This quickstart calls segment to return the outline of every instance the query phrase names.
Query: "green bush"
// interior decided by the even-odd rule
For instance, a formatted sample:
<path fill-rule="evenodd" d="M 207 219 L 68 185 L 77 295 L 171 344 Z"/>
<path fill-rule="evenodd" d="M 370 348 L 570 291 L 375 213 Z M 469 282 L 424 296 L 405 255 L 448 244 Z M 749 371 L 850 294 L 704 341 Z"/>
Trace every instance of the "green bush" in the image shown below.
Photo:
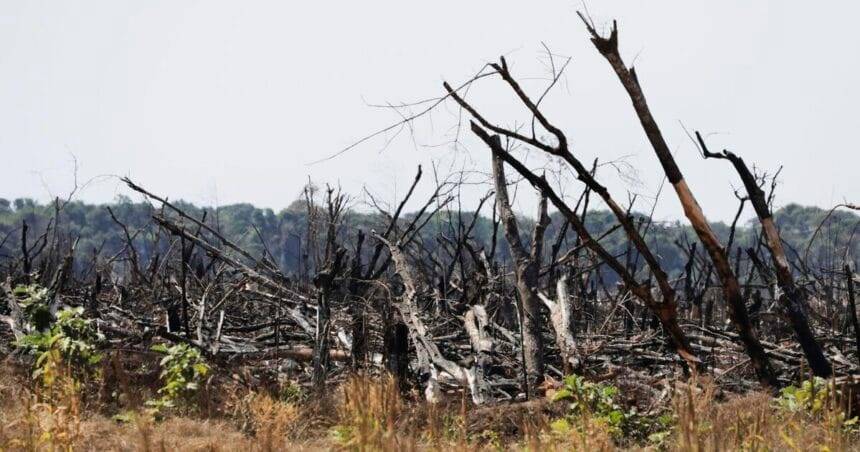
<path fill-rule="evenodd" d="M 775 400 L 776 407 L 794 413 L 804 413 L 814 416 L 828 416 L 846 430 L 856 430 L 858 426 L 858 417 L 848 417 L 843 406 L 843 393 L 835 384 L 820 377 L 815 377 L 809 380 L 805 380 L 799 387 L 792 385 L 781 389 L 780 394 Z"/>
<path fill-rule="evenodd" d="M 818 414 L 822 412 L 828 399 L 831 386 L 822 377 L 814 377 L 813 379 L 804 381 L 799 387 L 792 385 L 784 388 L 780 390 L 780 394 L 775 401 L 780 408 L 793 412 L 803 411 L 807 411 L 813 414 Z"/>
<path fill-rule="evenodd" d="M 33 378 L 41 378 L 46 386 L 50 386 L 58 375 L 61 366 L 68 368 L 74 376 L 78 378 L 94 374 L 95 370 L 94 366 L 103 358 L 98 351 L 99 344 L 104 340 L 104 336 L 96 330 L 92 320 L 83 317 L 83 307 L 64 309 L 58 313 L 56 321 L 48 330 L 37 330 L 30 333 L 18 340 L 17 345 L 36 356 Z M 34 301 L 30 306 L 38 303 Z"/>
<path fill-rule="evenodd" d="M 48 302 L 49 290 L 36 284 L 30 285 L 19 285 L 14 288 L 12 292 L 24 315 L 29 330 L 42 331 L 47 330 L 53 321 Z"/>
<path fill-rule="evenodd" d="M 161 371 L 160 375 L 163 385 L 157 392 L 161 395 L 159 399 L 148 401 L 147 405 L 151 407 L 157 415 L 162 409 L 175 407 L 180 403 L 187 403 L 197 391 L 210 370 L 209 366 L 205 362 L 199 350 L 184 344 L 177 344 L 169 347 L 163 344 L 157 344 L 151 349 L 165 355 L 160 362 Z"/>
<path fill-rule="evenodd" d="M 563 387 L 552 395 L 552 401 L 568 401 L 568 413 L 564 419 L 557 420 L 553 425 L 553 429 L 564 431 L 567 427 L 566 422 L 588 415 L 606 425 L 610 433 L 614 435 L 620 435 L 627 419 L 628 415 L 620 405 L 616 403 L 615 399 L 619 392 L 616 387 L 587 381 L 584 377 L 576 375 L 569 375 L 564 378 Z"/>
<path fill-rule="evenodd" d="M 668 435 L 674 419 L 669 415 L 647 416 L 640 414 L 634 409 L 627 410 L 617 402 L 620 391 L 615 386 L 587 381 L 583 376 L 571 375 L 564 378 L 562 388 L 551 395 L 551 401 L 568 401 L 568 412 L 563 418 L 555 420 L 550 426 L 553 431 L 564 433 L 581 424 L 581 420 L 587 417 L 605 426 L 607 430 L 615 439 L 642 440 L 646 439 L 653 443 L 661 443 Z"/>

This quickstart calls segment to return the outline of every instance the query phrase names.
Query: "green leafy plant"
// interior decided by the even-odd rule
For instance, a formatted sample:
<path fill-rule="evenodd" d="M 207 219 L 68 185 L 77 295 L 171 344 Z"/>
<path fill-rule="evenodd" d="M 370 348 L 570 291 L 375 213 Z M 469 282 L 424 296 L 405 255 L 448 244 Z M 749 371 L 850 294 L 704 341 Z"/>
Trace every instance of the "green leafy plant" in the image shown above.
<path fill-rule="evenodd" d="M 83 307 L 64 309 L 58 313 L 56 321 L 47 331 L 34 331 L 19 339 L 18 346 L 36 355 L 34 378 L 41 378 L 45 386 L 51 386 L 63 366 L 71 371 L 74 376 L 80 378 L 95 373 L 95 365 L 99 363 L 102 357 L 98 350 L 100 343 L 104 340 L 104 336 L 96 330 L 92 320 L 83 317 Z"/>
<path fill-rule="evenodd" d="M 30 285 L 19 285 L 14 288 L 12 292 L 25 317 L 30 330 L 41 331 L 48 329 L 53 321 L 49 305 L 49 290 L 36 284 Z"/>
<path fill-rule="evenodd" d="M 616 436 L 621 435 L 629 414 L 614 400 L 619 392 L 616 387 L 587 381 L 584 377 L 577 375 L 569 375 L 563 379 L 563 387 L 551 396 L 551 401 L 567 401 L 569 411 L 564 420 L 558 420 L 553 423 L 553 430 L 562 432 L 568 429 L 575 419 L 587 415 L 605 424 L 609 432 Z"/>
<path fill-rule="evenodd" d="M 278 393 L 278 400 L 289 403 L 299 403 L 304 401 L 307 399 L 308 395 L 302 387 L 298 383 L 291 381 L 286 381 L 279 386 Z"/>
<path fill-rule="evenodd" d="M 848 430 L 857 430 L 860 425 L 860 420 L 857 416 L 849 418 L 841 403 L 843 396 L 842 392 L 835 384 L 820 377 L 815 377 L 811 379 L 803 381 L 799 387 L 792 385 L 781 389 L 780 394 L 775 400 L 775 404 L 779 408 L 792 413 L 804 413 L 814 416 L 826 416 L 842 428 Z"/>
<path fill-rule="evenodd" d="M 161 371 L 160 375 L 163 385 L 158 391 L 161 397 L 155 400 L 148 400 L 147 404 L 157 415 L 162 409 L 175 407 L 180 403 L 187 403 L 197 392 L 206 376 L 209 374 L 210 368 L 205 362 L 199 350 L 184 344 L 177 344 L 169 347 L 163 344 L 153 345 L 152 350 L 166 355 L 160 361 Z"/>
<path fill-rule="evenodd" d="M 818 414 L 823 410 L 828 399 L 828 394 L 832 388 L 822 377 L 814 377 L 813 379 L 804 381 L 799 387 L 791 385 L 780 390 L 780 394 L 775 401 L 778 407 L 791 412 L 807 411 L 813 414 Z"/>
<path fill-rule="evenodd" d="M 659 445 L 669 436 L 674 420 L 671 414 L 655 415 L 645 415 L 637 412 L 635 408 L 626 409 L 617 402 L 620 391 L 615 386 L 587 381 L 583 376 L 571 375 L 564 378 L 562 388 L 550 395 L 552 401 L 568 401 L 568 413 L 563 418 L 557 419 L 550 424 L 550 431 L 563 435 L 569 434 L 573 428 L 582 428 L 585 419 L 604 426 L 607 432 L 616 439 L 626 438 L 628 440 L 645 440 L 653 444 Z"/>

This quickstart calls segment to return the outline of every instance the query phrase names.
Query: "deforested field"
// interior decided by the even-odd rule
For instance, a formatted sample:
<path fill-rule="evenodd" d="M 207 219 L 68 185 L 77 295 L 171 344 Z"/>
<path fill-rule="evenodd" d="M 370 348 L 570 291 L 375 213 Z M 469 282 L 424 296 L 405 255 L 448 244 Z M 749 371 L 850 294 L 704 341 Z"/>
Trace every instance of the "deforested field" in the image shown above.
<path fill-rule="evenodd" d="M 584 160 L 566 121 L 545 105 L 575 62 L 545 49 L 546 78 L 536 80 L 520 73 L 510 55 L 491 60 L 470 78 L 441 83 L 436 96 L 418 102 L 375 106 L 397 112 L 397 120 L 334 151 L 315 154 L 315 161 L 330 161 L 441 114 L 453 117 L 451 152 L 468 152 L 471 168 L 416 163 L 393 201 L 367 189 L 351 193 L 334 180 L 307 181 L 288 207 L 279 211 L 242 204 L 205 206 L 179 200 L 134 177 L 108 176 L 123 190 L 114 202 L 99 205 L 74 198 L 82 185 L 49 201 L 0 198 L 0 451 L 7 450 L 684 450 L 860 450 L 860 322 L 857 314 L 860 208 L 850 198 L 825 208 L 776 201 L 783 186 L 781 161 L 761 161 L 716 146 L 727 139 L 682 126 L 702 165 L 731 171 L 735 186 L 686 180 L 684 162 L 667 139 L 628 52 L 621 51 L 618 22 L 597 25 L 585 8 L 576 17 L 594 56 L 627 104 L 646 158 L 658 162 L 661 182 L 651 208 L 611 181 L 632 177 L 633 168 L 618 161 Z M 707 220 L 704 190 L 717 190 L 737 208 L 730 222 Z M 471 90 L 486 89 L 509 100 L 523 117 L 509 118 Z M 677 220 L 661 220 L 654 215 L 660 196 L 677 204 Z"/>

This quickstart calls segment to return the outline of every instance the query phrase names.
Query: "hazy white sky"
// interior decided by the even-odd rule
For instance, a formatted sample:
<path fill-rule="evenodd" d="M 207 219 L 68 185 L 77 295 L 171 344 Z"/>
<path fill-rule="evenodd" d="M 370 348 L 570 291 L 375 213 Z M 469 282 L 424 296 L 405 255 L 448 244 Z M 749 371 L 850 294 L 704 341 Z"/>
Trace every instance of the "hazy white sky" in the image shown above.
<path fill-rule="evenodd" d="M 489 152 L 467 136 L 459 153 L 450 147 L 458 112 L 451 103 L 416 125 L 414 137 L 403 133 L 386 147 L 384 139 L 371 141 L 333 160 L 314 165 L 309 164 L 398 119 L 392 111 L 372 108 L 366 104 L 411 101 L 441 95 L 441 81 L 461 82 L 502 53 L 530 92 L 539 93 L 549 72 L 541 41 L 556 53 L 573 57 L 565 79 L 545 104 L 547 115 L 568 133 L 577 154 L 585 161 L 622 159 L 637 170 L 639 183 L 620 177 L 608 166 L 598 173 L 618 199 L 626 199 L 628 190 L 642 194 L 640 209 L 647 209 L 663 175 L 616 77 L 592 47 L 575 13 L 580 1 L 437 0 L 432 2 L 387 1 L 65 1 L 3 0 L 0 9 L 0 198 L 35 197 L 43 200 L 72 188 L 72 154 L 78 159 L 80 181 L 104 174 L 127 175 L 158 193 L 206 204 L 245 202 L 280 209 L 295 199 L 308 176 L 319 182 L 341 183 L 345 190 L 358 195 L 363 185 L 389 202 L 406 189 L 418 163 L 465 169 L 473 182 L 484 182 Z M 622 51 L 628 63 L 634 61 L 650 104 L 688 180 L 710 219 L 729 219 L 737 207 L 730 185 L 740 186 L 728 163 L 701 160 L 679 124 L 713 134 L 708 141 L 714 149 L 728 147 L 765 170 L 784 165 L 777 201 L 829 206 L 844 199 L 857 202 L 860 191 L 858 164 L 860 37 L 856 24 L 860 6 L 850 1 L 604 0 L 587 3 L 599 25 L 618 18 Z M 491 80 L 471 97 L 492 120 L 509 126 L 529 119 L 503 86 Z M 126 190 L 113 178 L 89 185 L 79 196 L 86 201 L 108 201 Z M 678 218 L 682 214 L 673 193 L 666 191 L 657 206 L 658 218 Z M 470 187 L 466 199 L 475 200 L 487 187 Z M 569 181 L 564 191 L 578 193 L 578 184 Z M 529 197 L 521 196 L 520 208 L 529 209 Z"/>

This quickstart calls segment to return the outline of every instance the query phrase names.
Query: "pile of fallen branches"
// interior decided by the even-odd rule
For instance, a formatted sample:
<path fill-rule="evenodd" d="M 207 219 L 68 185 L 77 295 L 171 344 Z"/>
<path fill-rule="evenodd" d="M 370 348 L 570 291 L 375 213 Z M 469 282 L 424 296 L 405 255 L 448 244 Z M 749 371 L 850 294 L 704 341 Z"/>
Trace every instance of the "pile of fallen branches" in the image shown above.
<path fill-rule="evenodd" d="M 107 338 L 106 349 L 146 352 L 155 340 L 190 345 L 226 372 L 236 366 L 253 369 L 250 375 L 296 378 L 317 392 L 349 373 L 391 373 L 403 389 L 416 388 L 430 401 L 440 401 L 448 393 L 466 393 L 475 404 L 531 399 L 566 375 L 576 373 L 634 388 L 648 410 L 665 400 L 675 379 L 694 374 L 710 375 L 723 390 L 744 391 L 763 386 L 774 389 L 811 373 L 821 377 L 850 376 L 859 372 L 860 332 L 856 313 L 853 262 L 847 261 L 834 268 L 812 268 L 796 250 L 789 257 L 771 215 L 774 187 L 731 151 L 711 152 L 700 134 L 696 134 L 703 157 L 731 162 L 744 185 L 737 218 L 748 202 L 754 209 L 761 228 L 756 245 L 743 249 L 732 245 L 736 220 L 725 245 L 709 225 L 650 111 L 635 69 L 627 67 L 619 54 L 617 27 L 604 37 L 583 17 L 598 52 L 605 58 L 627 92 L 646 135 L 695 232 L 695 239 L 676 243 L 688 260 L 682 275 L 669 275 L 647 240 L 651 218 L 638 218 L 600 180 L 596 164 L 581 163 L 566 134 L 541 111 L 541 98 L 529 95 L 502 58 L 485 73 L 456 88 L 444 83 L 444 100 L 452 100 L 471 120 L 471 131 L 492 157 L 492 187 L 472 213 L 461 210 L 455 183 L 439 181 L 416 213 L 403 212 L 424 177 L 421 166 L 404 198 L 391 210 L 366 193 L 384 221 L 364 230 L 349 223 L 350 197 L 331 186 L 320 192 L 309 184 L 304 193 L 307 223 L 301 237 L 302 270 L 290 274 L 277 265 L 258 231 L 262 253 L 249 251 L 219 229 L 216 218 L 195 215 L 127 178 L 125 184 L 153 205 L 152 225 L 134 230 L 107 208 L 126 242 L 121 252 L 109 257 L 95 251 L 90 261 L 75 267 L 77 239 L 59 226 L 60 207 L 52 224 L 34 241 L 25 222 L 17 239 L 17 252 L 5 257 L 2 297 L 5 352 L 26 360 L 12 342 L 33 329 L 14 288 L 33 285 L 48 289 L 47 311 L 54 316 L 62 306 L 81 306 Z M 531 134 L 497 125 L 466 97 L 469 85 L 497 76 L 533 118 Z M 518 145 L 559 158 L 583 185 L 575 204 L 513 152 Z M 511 207 L 506 169 L 512 169 L 539 194 L 538 213 L 528 232 Z M 589 231 L 586 220 L 594 196 L 608 206 L 617 223 L 607 231 Z M 492 242 L 480 243 L 474 235 L 486 206 L 492 211 Z M 617 230 L 624 234 L 628 250 L 620 255 L 609 250 L 603 240 Z M 550 204 L 564 221 L 555 237 L 547 237 Z M 144 259 L 138 249 L 144 239 L 155 252 Z"/>

